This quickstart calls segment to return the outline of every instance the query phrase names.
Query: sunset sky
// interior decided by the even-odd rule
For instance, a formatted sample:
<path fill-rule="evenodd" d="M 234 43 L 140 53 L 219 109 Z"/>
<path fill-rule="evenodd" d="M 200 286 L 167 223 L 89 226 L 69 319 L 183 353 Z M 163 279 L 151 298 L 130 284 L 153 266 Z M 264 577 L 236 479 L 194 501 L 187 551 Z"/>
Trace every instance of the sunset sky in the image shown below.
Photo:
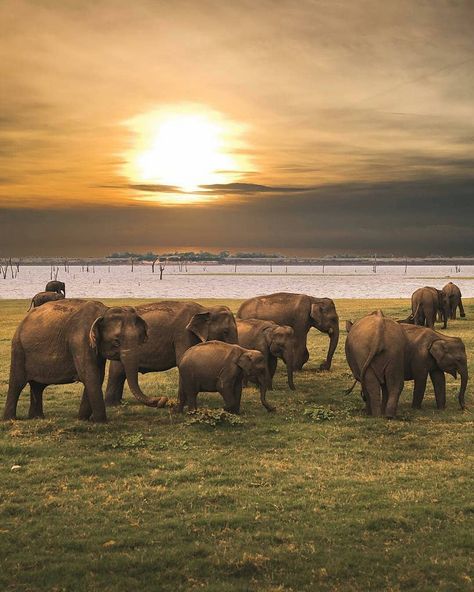
<path fill-rule="evenodd" d="M 291 0 L 256 1 L 60 0 L 3 0 L 0 4 L 1 37 L 0 130 L 0 256 L 49 255 L 103 255 L 120 250 L 161 252 L 176 248 L 250 250 L 311 255 L 357 253 L 474 255 L 473 139 L 474 135 L 474 1 Z"/>

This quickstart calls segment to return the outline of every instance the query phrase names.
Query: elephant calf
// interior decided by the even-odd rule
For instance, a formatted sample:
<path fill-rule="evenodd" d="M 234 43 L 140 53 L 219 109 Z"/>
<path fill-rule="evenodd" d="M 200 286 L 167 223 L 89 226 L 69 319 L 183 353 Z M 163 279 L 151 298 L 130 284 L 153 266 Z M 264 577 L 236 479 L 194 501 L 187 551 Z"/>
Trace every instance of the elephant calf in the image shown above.
<path fill-rule="evenodd" d="M 443 322 L 443 328 L 447 328 L 447 321 L 449 314 L 449 302 L 448 297 L 444 292 L 433 287 L 426 286 L 418 289 L 412 294 L 412 316 L 414 324 L 434 328 L 437 315 L 439 313 Z"/>
<path fill-rule="evenodd" d="M 55 301 L 60 300 L 66 297 L 61 293 L 56 292 L 52 291 L 41 292 L 36 294 L 32 299 L 28 310 L 29 312 L 32 308 L 36 308 L 50 301 Z"/>
<path fill-rule="evenodd" d="M 276 370 L 278 357 L 282 359 L 286 365 L 288 384 L 291 390 L 295 390 L 293 379 L 294 353 L 295 343 L 294 330 L 288 326 L 281 326 L 271 321 L 267 321 L 256 319 L 248 319 L 248 320 L 236 319 L 239 344 L 246 349 L 251 349 L 260 351 L 264 357 L 266 367 L 267 381 L 267 388 L 273 391 L 273 378 Z"/>
<path fill-rule="evenodd" d="M 468 379 L 467 358 L 464 344 L 460 338 L 446 336 L 431 329 L 409 324 L 400 324 L 407 339 L 407 349 L 405 357 L 405 380 L 414 380 L 414 386 L 412 407 L 420 409 L 424 397 L 428 375 L 430 376 L 434 389 L 437 408 L 444 409 L 446 402 L 446 391 L 445 372 L 456 378 L 458 372 L 462 380 L 458 397 L 460 407 L 464 410 L 464 400 Z"/>
<path fill-rule="evenodd" d="M 187 403 L 189 410 L 195 410 L 197 406 L 197 396 L 199 392 L 219 392 L 224 400 L 224 410 L 233 413 L 239 413 L 242 390 L 242 384 L 244 377 L 256 382 L 260 388 L 260 398 L 262 403 L 269 412 L 275 409 L 266 402 L 266 370 L 263 355 L 259 351 L 245 349 L 239 346 L 218 341 L 207 341 L 196 345 L 188 349 L 184 354 L 179 365 L 179 389 L 178 396 L 179 404 L 178 409 L 181 413 Z"/>
<path fill-rule="evenodd" d="M 361 383 L 362 391 L 366 406 L 368 415 L 379 416 L 384 415 L 388 418 L 395 418 L 399 399 L 404 383 L 404 359 L 407 340 L 401 324 L 385 317 L 379 310 L 370 314 L 353 324 L 348 321 L 346 327 L 349 333 L 346 340 L 345 348 L 346 358 L 355 379 Z"/>

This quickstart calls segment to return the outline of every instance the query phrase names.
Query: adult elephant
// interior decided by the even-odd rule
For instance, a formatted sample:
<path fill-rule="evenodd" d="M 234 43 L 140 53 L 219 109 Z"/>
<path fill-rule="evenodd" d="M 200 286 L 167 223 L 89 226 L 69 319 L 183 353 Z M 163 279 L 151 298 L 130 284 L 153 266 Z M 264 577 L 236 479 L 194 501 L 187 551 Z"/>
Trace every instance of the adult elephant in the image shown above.
<path fill-rule="evenodd" d="M 462 296 L 460 288 L 452 282 L 450 282 L 444 286 L 442 290 L 447 297 L 449 302 L 449 314 L 451 319 L 454 320 L 456 319 L 457 308 L 459 308 L 460 315 L 463 319 L 465 317 L 465 313 L 462 301 Z"/>
<path fill-rule="evenodd" d="M 50 292 L 41 292 L 36 294 L 32 299 L 28 311 L 32 309 L 32 308 L 36 308 L 46 303 L 47 302 L 60 300 L 66 297 L 61 293 L 49 291 Z"/>
<path fill-rule="evenodd" d="M 101 302 L 75 299 L 47 303 L 29 313 L 18 326 L 12 341 L 10 377 L 8 393 L 3 417 L 7 420 L 16 418 L 17 403 L 22 390 L 28 382 L 31 388 L 29 418 L 43 417 L 43 392 L 46 386 L 53 384 L 67 384 L 79 381 L 83 383 L 84 389 L 79 410 L 79 418 L 85 420 L 92 418 L 96 422 L 107 421 L 102 389 L 106 360 L 120 360 L 125 370 L 130 389 L 138 400 L 152 407 L 165 405 L 166 398 L 150 399 L 141 392 L 137 378 L 137 352 L 139 345 L 147 340 L 147 325 L 133 307 L 120 307 L 108 308 Z"/>
<path fill-rule="evenodd" d="M 280 325 L 287 325 L 293 328 L 295 337 L 294 369 L 300 371 L 309 358 L 309 353 L 307 347 L 307 334 L 312 326 L 331 337 L 326 359 L 320 366 L 320 370 L 329 370 L 339 337 L 339 320 L 333 300 L 326 298 L 318 298 L 303 294 L 291 293 L 276 293 L 274 294 L 255 297 L 243 302 L 238 311 L 237 317 L 243 319 L 252 319 L 270 320 Z"/>
<path fill-rule="evenodd" d="M 195 302 L 164 301 L 141 305 L 136 308 L 138 314 L 147 322 L 149 340 L 140 346 L 138 358 L 138 372 L 143 373 L 164 371 L 179 365 L 181 358 L 188 349 L 196 344 L 210 340 L 217 340 L 235 344 L 238 342 L 235 319 L 229 308 L 224 306 L 205 307 Z M 106 405 L 120 405 L 123 395 L 123 390 L 126 374 L 123 364 L 119 361 L 112 361 L 110 365 L 105 399 Z"/>
<path fill-rule="evenodd" d="M 282 359 L 286 366 L 288 384 L 291 390 L 295 390 L 293 378 L 294 354 L 295 345 L 294 330 L 288 326 L 281 326 L 272 321 L 265 321 L 257 319 L 237 319 L 237 326 L 239 343 L 243 348 L 260 351 L 264 357 L 267 381 L 267 388 L 273 391 L 273 379 L 276 370 L 278 357 Z"/>
<path fill-rule="evenodd" d="M 447 320 L 449 312 L 449 300 L 444 292 L 435 288 L 426 286 L 418 289 L 413 293 L 411 299 L 412 313 L 414 324 L 422 326 L 427 326 L 434 329 L 436 318 L 438 311 L 440 312 L 443 320 L 443 328 L 447 328 Z"/>
<path fill-rule="evenodd" d="M 55 281 L 50 281 L 46 284 L 45 291 L 50 291 L 59 293 L 63 293 L 66 298 L 65 283 L 60 281 L 54 280 Z"/>
<path fill-rule="evenodd" d="M 414 380 L 414 386 L 412 406 L 420 409 L 425 394 L 427 379 L 429 375 L 434 388 L 437 409 L 444 409 L 446 404 L 446 387 L 445 372 L 456 378 L 459 372 L 461 383 L 457 399 L 462 410 L 465 406 L 465 396 L 468 380 L 468 373 L 466 352 L 464 344 L 460 338 L 447 336 L 428 328 L 407 324 L 400 324 L 407 339 L 407 346 L 405 358 L 405 380 Z"/>
<path fill-rule="evenodd" d="M 366 403 L 366 407 L 368 415 L 379 416 L 384 415 L 388 418 L 394 418 L 396 414 L 399 398 L 404 385 L 404 360 L 407 342 L 402 325 L 384 316 L 379 309 L 353 324 L 349 321 L 345 322 L 348 333 L 345 346 L 346 358 L 355 380 L 361 384 L 363 396 Z"/>

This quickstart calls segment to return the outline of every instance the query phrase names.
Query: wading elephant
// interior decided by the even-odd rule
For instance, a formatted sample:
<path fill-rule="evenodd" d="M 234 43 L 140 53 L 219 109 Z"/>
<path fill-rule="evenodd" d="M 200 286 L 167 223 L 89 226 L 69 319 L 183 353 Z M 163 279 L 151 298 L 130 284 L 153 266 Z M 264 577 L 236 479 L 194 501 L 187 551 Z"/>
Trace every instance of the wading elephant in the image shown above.
<path fill-rule="evenodd" d="M 84 389 L 79 410 L 79 418 L 84 420 L 92 418 L 96 422 L 106 422 L 106 415 L 102 389 L 106 360 L 120 360 L 125 370 L 130 389 L 137 399 L 150 406 L 163 406 L 167 398 L 150 399 L 143 394 L 139 387 L 137 377 L 137 347 L 147 339 L 147 325 L 133 307 L 119 307 L 109 308 L 100 302 L 75 299 L 47 303 L 29 313 L 18 326 L 12 341 L 10 379 L 4 414 L 4 420 L 15 419 L 18 399 L 27 382 L 31 386 L 29 418 L 44 418 L 42 398 L 44 389 L 50 384 L 67 384 L 79 381 L 83 383 Z"/>
<path fill-rule="evenodd" d="M 193 346 L 186 351 L 179 364 L 179 387 L 178 396 L 179 404 L 178 409 L 181 413 L 186 404 L 189 410 L 195 410 L 197 406 L 197 396 L 199 392 L 219 392 L 224 400 L 224 410 L 233 413 L 239 413 L 242 390 L 242 383 L 244 378 L 257 383 L 260 389 L 260 398 L 263 406 L 270 412 L 275 409 L 266 402 L 266 368 L 263 356 L 260 351 L 246 349 L 239 346 L 218 341 L 210 341 Z"/>
<path fill-rule="evenodd" d="M 54 280 L 55 281 L 50 281 L 46 284 L 45 291 L 48 292 L 48 291 L 52 292 L 63 293 L 64 297 L 66 297 L 65 287 L 65 283 L 60 281 Z"/>
<path fill-rule="evenodd" d="M 205 307 L 195 302 L 163 301 L 136 306 L 137 313 L 147 322 L 149 340 L 139 347 L 138 372 L 143 373 L 165 371 L 178 365 L 186 350 L 202 341 L 218 340 L 230 343 L 238 343 L 235 319 L 230 309 L 224 306 Z M 105 398 L 106 405 L 117 405 L 121 403 L 125 378 L 125 369 L 120 361 L 110 363 L 107 388 Z"/>
<path fill-rule="evenodd" d="M 447 321 L 449 313 L 449 302 L 445 293 L 441 290 L 431 287 L 424 287 L 416 290 L 412 295 L 411 301 L 413 322 L 417 325 L 426 326 L 430 328 L 434 328 L 436 317 L 439 310 L 444 323 L 442 328 L 447 328 Z"/>
<path fill-rule="evenodd" d="M 66 297 L 61 293 L 55 292 L 49 291 L 51 292 L 41 292 L 36 294 L 32 299 L 28 311 L 32 309 L 32 308 L 36 308 L 47 302 L 60 300 Z"/>
<path fill-rule="evenodd" d="M 257 319 L 237 319 L 238 340 L 240 345 L 247 349 L 258 350 L 263 354 L 266 366 L 267 382 L 267 388 L 273 391 L 273 386 L 272 382 L 276 370 L 278 358 L 281 358 L 285 363 L 287 371 L 287 378 L 290 389 L 295 390 L 293 379 L 294 354 L 295 344 L 294 332 L 292 328 L 288 326 L 281 326 L 271 321 L 265 321 Z"/>
<path fill-rule="evenodd" d="M 448 298 L 449 302 L 449 315 L 452 320 L 456 319 L 457 308 L 459 308 L 460 315 L 463 319 L 465 317 L 465 313 L 462 301 L 462 296 L 460 288 L 452 282 L 450 282 L 444 286 L 442 290 Z"/>
<path fill-rule="evenodd" d="M 339 320 L 334 303 L 330 298 L 317 298 L 303 294 L 285 293 L 276 293 L 274 294 L 252 298 L 242 303 L 237 314 L 237 318 L 246 319 L 254 318 L 273 321 L 280 325 L 287 325 L 293 328 L 295 336 L 295 346 L 294 369 L 300 371 L 309 358 L 309 353 L 307 349 L 307 334 L 312 326 L 331 337 L 326 360 L 320 366 L 320 370 L 329 370 L 339 337 Z"/>
<path fill-rule="evenodd" d="M 405 380 L 414 380 L 414 386 L 412 406 L 420 409 L 424 397 L 428 375 L 430 376 L 434 389 L 437 408 L 444 409 L 446 404 L 446 389 L 445 372 L 456 378 L 459 372 L 461 382 L 458 399 L 461 410 L 465 405 L 465 394 L 468 381 L 468 373 L 466 353 L 464 343 L 460 338 L 447 336 L 428 328 L 413 325 L 401 324 L 407 340 L 407 348 L 405 358 Z"/>
<path fill-rule="evenodd" d="M 399 399 L 404 383 L 404 358 L 407 345 L 405 333 L 402 325 L 384 316 L 382 312 L 378 310 L 361 319 L 353 324 L 349 321 L 345 324 L 348 331 L 345 347 L 346 358 L 355 380 L 361 383 L 363 397 L 366 403 L 366 407 L 368 415 L 379 416 L 384 415 L 388 418 L 395 418 Z"/>

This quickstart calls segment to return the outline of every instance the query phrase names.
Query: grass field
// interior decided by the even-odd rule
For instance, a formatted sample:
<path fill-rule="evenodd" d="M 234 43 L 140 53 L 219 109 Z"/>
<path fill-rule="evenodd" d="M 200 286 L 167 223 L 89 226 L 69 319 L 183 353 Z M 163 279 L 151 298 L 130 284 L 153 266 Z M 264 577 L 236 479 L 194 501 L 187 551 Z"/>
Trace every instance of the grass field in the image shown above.
<path fill-rule="evenodd" d="M 0 423 L 0 591 L 155 591 L 200 590 L 217 592 L 362 591 L 473 591 L 473 388 L 468 387 L 466 412 L 460 412 L 455 397 L 459 384 L 449 377 L 447 410 L 437 412 L 430 384 L 422 412 L 411 410 L 411 383 L 407 383 L 399 408 L 399 419 L 392 421 L 364 418 L 358 389 L 346 397 L 343 392 L 352 382 L 343 354 L 344 330 L 331 372 L 315 372 L 329 343 L 326 336 L 310 331 L 310 363 L 295 377 L 297 392 L 288 391 L 281 366 L 276 377 L 276 388 L 267 398 L 278 406 L 276 414 L 268 414 L 259 402 L 256 389 L 244 390 L 240 425 L 190 424 L 190 417 L 177 417 L 168 409 L 148 409 L 133 400 L 127 390 L 125 406 L 108 410 L 109 423 L 98 425 L 76 421 L 81 385 L 50 387 L 45 393 L 45 419 Z M 3 406 L 7 388 L 11 337 L 27 306 L 26 301 L 0 301 L 0 402 Z M 343 300 L 335 302 L 343 325 L 347 318 L 355 319 L 377 308 L 399 319 L 408 314 L 407 300 Z M 175 396 L 177 371 L 141 376 L 141 383 L 146 394 Z M 473 374 L 474 300 L 466 301 L 467 320 L 452 322 L 447 333 L 464 337 Z M 220 395 L 200 395 L 200 407 L 221 408 Z M 26 417 L 29 399 L 27 388 L 20 399 L 19 417 Z M 239 301 L 225 301 L 235 312 Z"/>

